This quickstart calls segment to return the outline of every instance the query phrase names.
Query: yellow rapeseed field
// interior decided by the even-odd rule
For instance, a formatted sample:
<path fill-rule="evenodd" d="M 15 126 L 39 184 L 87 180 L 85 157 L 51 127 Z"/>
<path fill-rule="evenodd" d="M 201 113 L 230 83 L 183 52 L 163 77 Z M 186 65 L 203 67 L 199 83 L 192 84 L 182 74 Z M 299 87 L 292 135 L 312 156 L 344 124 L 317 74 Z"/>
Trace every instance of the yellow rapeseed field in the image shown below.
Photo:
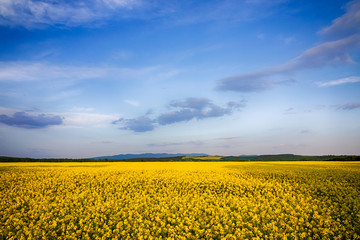
<path fill-rule="evenodd" d="M 157 163 L 0 163 L 0 239 L 360 239 L 360 162 L 179 162 Z"/>

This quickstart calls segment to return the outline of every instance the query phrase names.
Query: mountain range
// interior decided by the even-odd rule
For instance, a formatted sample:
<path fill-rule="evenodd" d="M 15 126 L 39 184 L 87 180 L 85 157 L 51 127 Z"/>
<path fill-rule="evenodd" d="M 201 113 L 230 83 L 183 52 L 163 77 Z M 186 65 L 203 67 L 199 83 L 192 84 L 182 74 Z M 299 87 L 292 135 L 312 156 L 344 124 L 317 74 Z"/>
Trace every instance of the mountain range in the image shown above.
<path fill-rule="evenodd" d="M 200 153 L 192 153 L 188 154 L 178 153 L 174 154 L 162 153 L 143 153 L 141 154 L 123 154 L 108 156 L 102 156 L 91 158 L 94 159 L 125 159 L 144 158 L 164 158 L 169 157 L 188 156 L 209 156 L 208 154 Z"/>

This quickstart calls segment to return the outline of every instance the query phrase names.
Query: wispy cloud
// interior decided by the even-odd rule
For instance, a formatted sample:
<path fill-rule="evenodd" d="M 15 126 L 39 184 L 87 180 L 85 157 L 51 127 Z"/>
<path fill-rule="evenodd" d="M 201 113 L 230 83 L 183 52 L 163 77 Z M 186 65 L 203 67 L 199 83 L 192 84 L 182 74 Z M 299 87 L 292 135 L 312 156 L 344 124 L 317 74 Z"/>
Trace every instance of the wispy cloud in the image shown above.
<path fill-rule="evenodd" d="M 64 0 L 56 1 L 49 1 L 41 0 L 37 1 L 33 0 L 5 0 L 0 2 L 0 25 L 13 26 L 22 26 L 30 29 L 33 28 L 40 28 L 51 25 L 60 26 L 78 26 L 108 18 L 116 14 L 124 17 L 128 16 L 120 11 L 129 11 L 142 6 L 142 1 L 138 0 L 101 0 L 79 1 L 68 1 Z"/>
<path fill-rule="evenodd" d="M 224 106 L 220 106 L 213 103 L 210 99 L 206 98 L 188 98 L 182 101 L 173 101 L 169 104 L 169 108 L 173 108 L 175 110 L 171 111 L 165 112 L 153 119 L 149 118 L 147 115 L 136 118 L 130 119 L 125 119 L 121 118 L 113 122 L 113 124 L 119 124 L 124 126 L 120 129 L 131 130 L 137 132 L 143 132 L 155 130 L 154 129 L 156 125 L 166 125 L 173 124 L 179 122 L 189 121 L 195 119 L 200 120 L 208 118 L 223 117 L 221 116 L 230 115 L 234 110 L 238 110 L 246 106 L 246 101 L 244 100 L 238 102 L 234 101 L 229 102 Z"/>
<path fill-rule="evenodd" d="M 108 21 L 131 18 L 142 19 L 168 17 L 166 23 L 180 25 L 214 21 L 247 21 L 266 17 L 274 13 L 277 6 L 286 1 L 209 1 L 192 3 L 184 1 L 174 1 L 170 0 L 164 1 L 153 0 L 149 1 L 139 0 L 86 0 L 74 1 L 60 0 L 56 1 L 36 0 L 2 0 L 0 3 L 0 25 L 9 26 L 21 26 L 29 29 L 40 28 L 44 28 L 49 26 L 62 27 L 85 26 L 100 26 Z"/>
<path fill-rule="evenodd" d="M 69 66 L 62 66 L 52 65 L 44 63 L 34 62 L 0 62 L 0 81 L 39 81 L 52 79 L 53 80 L 59 79 L 66 80 L 78 80 L 94 78 L 100 77 L 106 75 L 109 70 L 108 68 L 75 67 Z"/>
<path fill-rule="evenodd" d="M 340 85 L 344 84 L 360 82 L 360 77 L 358 76 L 351 76 L 349 77 L 343 78 L 336 80 L 324 82 L 316 82 L 316 84 L 320 87 L 326 87 Z"/>
<path fill-rule="evenodd" d="M 279 75 L 284 75 L 306 69 L 313 69 L 331 66 L 333 67 L 354 62 L 348 53 L 360 46 L 360 0 L 356 0 L 348 4 L 346 9 L 347 11 L 343 16 L 333 21 L 332 25 L 325 28 L 320 31 L 321 34 L 326 35 L 345 36 L 340 34 L 344 29 L 348 34 L 344 37 L 337 40 L 324 42 L 303 52 L 302 54 L 284 64 L 271 67 L 262 70 L 228 77 L 219 80 L 218 83 L 217 89 L 223 91 L 252 92 L 257 92 L 270 89 L 284 82 L 271 80 L 272 77 Z"/>
<path fill-rule="evenodd" d="M 283 84 L 283 81 L 273 81 L 268 79 L 274 76 L 281 74 L 283 75 L 305 69 L 319 68 L 329 66 L 336 66 L 341 64 L 352 63 L 353 61 L 348 53 L 352 49 L 360 44 L 360 35 L 355 35 L 342 39 L 323 43 L 307 50 L 304 53 L 282 65 L 275 66 L 262 70 L 250 73 L 233 76 L 219 80 L 217 89 L 223 91 L 255 92 L 257 92 L 269 89 L 277 85 Z"/>
<path fill-rule="evenodd" d="M 281 40 L 283 40 L 285 44 L 289 44 L 293 42 L 294 40 L 295 42 L 295 38 L 293 37 L 286 37 Z"/>
<path fill-rule="evenodd" d="M 140 106 L 140 103 L 139 102 L 134 100 L 129 100 L 128 99 L 124 100 L 125 103 L 132 106 L 136 107 Z"/>
<path fill-rule="evenodd" d="M 70 111 L 77 112 L 91 112 L 95 110 L 94 108 L 84 107 L 74 107 L 70 109 Z"/>
<path fill-rule="evenodd" d="M 79 66 L 57 65 L 39 62 L 0 62 L 0 81 L 41 81 L 58 80 L 72 82 L 81 80 L 102 78 L 106 77 L 112 79 L 130 78 L 143 77 L 149 74 L 160 73 L 163 69 L 158 66 L 154 66 L 135 69 L 136 68 L 124 68 L 104 66 L 97 67 L 91 66 Z"/>
<path fill-rule="evenodd" d="M 307 145 L 305 144 L 293 144 L 282 143 L 278 144 L 272 147 L 274 150 L 281 151 L 281 153 L 288 152 L 294 152 L 295 150 L 295 153 L 297 149 L 301 149 L 307 147 Z"/>
<path fill-rule="evenodd" d="M 320 105 L 316 105 L 313 109 L 308 110 L 305 112 L 322 111 L 328 109 L 345 110 L 354 110 L 360 108 L 360 102 L 353 101 L 355 102 L 351 102 L 340 104 L 325 105 L 325 104 Z"/>
<path fill-rule="evenodd" d="M 166 4 L 171 11 L 173 22 L 182 25 L 206 22 L 219 21 L 223 22 L 246 21 L 251 21 L 265 18 L 275 13 L 280 9 L 277 7 L 288 0 L 270 1 L 257 0 L 241 1 L 235 1 L 232 0 L 228 1 L 199 1 L 195 2 L 181 1 L 165 1 L 160 3 Z"/>
<path fill-rule="evenodd" d="M 159 143 L 155 143 L 147 144 L 148 147 L 164 147 L 177 146 L 182 145 L 185 143 L 169 142 L 157 142 Z"/>
<path fill-rule="evenodd" d="M 359 0 L 355 0 L 350 2 L 345 6 L 346 12 L 346 13 L 340 17 L 336 18 L 332 23 L 331 25 L 320 30 L 319 33 L 326 36 L 341 37 L 347 36 L 360 33 L 360 2 Z"/>
<path fill-rule="evenodd" d="M 110 7 L 115 8 L 123 8 L 132 9 L 141 5 L 142 3 L 142 1 L 140 0 L 103 0 L 99 2 L 102 2 Z"/>
<path fill-rule="evenodd" d="M 313 132 L 307 129 L 304 129 L 299 132 L 302 134 L 309 134 Z"/>
<path fill-rule="evenodd" d="M 337 66 L 341 64 L 348 63 L 354 63 L 350 56 L 348 52 L 356 47 L 360 45 L 360 34 L 358 34 L 334 41 L 325 42 L 307 50 L 301 55 L 282 66 L 278 67 L 277 71 L 292 71 L 302 69 L 319 68 L 329 66 Z"/>
<path fill-rule="evenodd" d="M 284 112 L 284 114 L 296 114 L 296 112 L 294 108 L 290 107 L 291 108 L 287 108 Z"/>
<path fill-rule="evenodd" d="M 168 147 L 175 146 L 190 145 L 194 146 L 195 145 L 200 146 L 204 144 L 204 142 L 200 141 L 190 141 L 186 142 L 162 142 L 147 144 L 148 147 L 154 147 L 152 148 L 161 147 Z"/>
<path fill-rule="evenodd" d="M 0 115 L 0 123 L 7 124 L 5 125 L 16 127 L 30 129 L 35 129 L 44 128 L 55 125 L 59 125 L 63 124 L 63 119 L 61 116 L 48 114 L 31 115 L 25 112 L 17 112 L 10 116 L 4 114 Z"/>
<path fill-rule="evenodd" d="M 340 105 L 337 105 L 336 108 L 340 110 L 352 110 L 360 108 L 360 103 L 358 102 L 352 102 L 344 104 Z"/>
<path fill-rule="evenodd" d="M 260 33 L 256 35 L 257 38 L 261 40 L 263 40 L 267 37 L 266 36 L 264 33 Z"/>

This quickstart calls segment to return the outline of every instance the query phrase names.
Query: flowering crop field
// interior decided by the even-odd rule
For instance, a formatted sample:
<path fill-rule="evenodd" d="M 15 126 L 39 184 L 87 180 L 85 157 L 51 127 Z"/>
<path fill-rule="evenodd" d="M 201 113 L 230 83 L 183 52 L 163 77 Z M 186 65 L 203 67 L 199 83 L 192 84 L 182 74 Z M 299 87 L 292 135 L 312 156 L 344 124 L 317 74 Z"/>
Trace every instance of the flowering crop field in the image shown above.
<path fill-rule="evenodd" d="M 360 239 L 360 162 L 186 162 L 110 163 L 99 162 L 97 163 L 0 163 L 0 239 Z"/>

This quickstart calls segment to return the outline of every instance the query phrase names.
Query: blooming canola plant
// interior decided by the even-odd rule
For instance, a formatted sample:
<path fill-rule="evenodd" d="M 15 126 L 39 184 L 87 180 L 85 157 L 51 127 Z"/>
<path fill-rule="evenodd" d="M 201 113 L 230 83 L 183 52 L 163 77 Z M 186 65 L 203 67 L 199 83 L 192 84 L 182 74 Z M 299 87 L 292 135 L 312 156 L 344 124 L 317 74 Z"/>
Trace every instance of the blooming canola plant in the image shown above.
<path fill-rule="evenodd" d="M 96 163 L 0 163 L 0 239 L 284 239 L 360 239 L 360 162 L 176 162 L 120 163 L 100 162 Z"/>

